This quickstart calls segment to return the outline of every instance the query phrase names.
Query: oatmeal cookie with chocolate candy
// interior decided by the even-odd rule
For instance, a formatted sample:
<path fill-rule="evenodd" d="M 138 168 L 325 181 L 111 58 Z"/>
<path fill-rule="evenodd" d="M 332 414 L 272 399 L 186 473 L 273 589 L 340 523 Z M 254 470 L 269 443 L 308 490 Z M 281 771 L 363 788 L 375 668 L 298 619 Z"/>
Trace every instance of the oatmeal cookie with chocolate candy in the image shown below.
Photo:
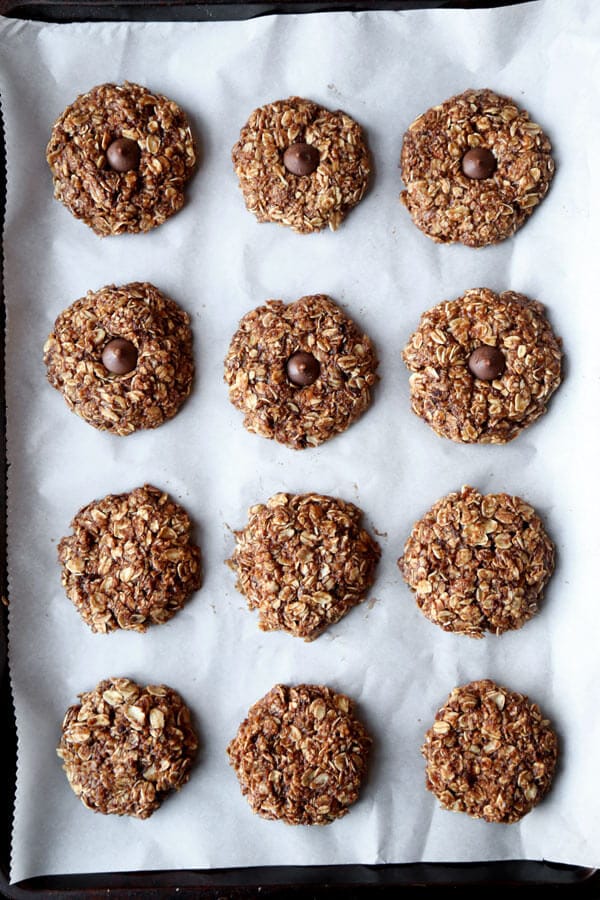
<path fill-rule="evenodd" d="M 499 243 L 514 234 L 525 222 L 547 193 L 555 171 L 550 142 L 540 126 L 531 121 L 527 112 L 519 108 L 514 100 L 487 89 L 466 91 L 428 110 L 412 123 L 404 137 L 401 156 L 401 175 L 406 188 L 400 197 L 418 228 L 437 243 L 460 242 L 473 248 Z"/>
<path fill-rule="evenodd" d="M 106 633 L 118 628 L 143 632 L 150 624 L 161 624 L 171 619 L 201 585 L 201 552 L 192 540 L 192 524 L 186 511 L 155 486 L 145 485 L 128 493 L 109 495 L 82 508 L 70 523 L 74 534 L 62 538 L 58 546 L 58 558 L 62 568 L 62 584 L 83 619 L 95 633 Z"/>
<path fill-rule="evenodd" d="M 280 300 L 272 300 L 244 315 L 232 339 L 225 361 L 224 378 L 228 386 L 230 402 L 245 414 L 244 425 L 248 430 L 296 449 L 316 446 L 346 430 L 370 405 L 372 388 L 377 382 L 378 359 L 371 341 L 343 311 L 326 295 L 309 295 L 287 305 Z"/>
<path fill-rule="evenodd" d="M 327 686 L 302 684 L 294 686 L 278 684 L 250 708 L 236 735 L 227 748 L 230 763 L 236 772 L 242 792 L 254 812 L 265 819 L 280 820 L 291 825 L 325 825 L 345 815 L 358 797 L 362 782 L 367 772 L 368 756 L 372 740 L 365 728 L 355 716 L 353 700 Z"/>
<path fill-rule="evenodd" d="M 188 314 L 151 284 L 135 282 L 121 286 L 109 285 L 76 301 L 59 315 L 44 347 L 44 358 L 49 383 L 62 393 L 69 408 L 94 427 L 123 436 L 138 430 L 156 428 L 175 415 L 191 391 L 194 375 L 193 338 Z"/>
<path fill-rule="evenodd" d="M 190 720 L 190 712 L 179 694 L 167 685 L 150 685 L 143 687 L 126 678 L 110 678 L 102 681 L 92 690 L 79 694 L 80 702 L 68 709 L 64 718 L 60 743 L 57 752 L 62 761 L 70 786 L 86 807 L 95 812 L 146 819 L 157 809 L 171 791 L 180 789 L 188 780 L 198 747 L 198 739 Z"/>
<path fill-rule="evenodd" d="M 328 228 L 336 230 L 351 208 L 358 204 L 366 190 L 370 173 L 370 159 L 363 132 L 359 124 L 341 110 L 332 112 L 311 101 L 296 96 L 255 109 L 241 130 L 239 139 L 232 151 L 232 160 L 247 209 L 254 214 L 259 222 L 273 222 L 290 227 L 296 232 L 309 233 Z"/>
<path fill-rule="evenodd" d="M 414 525 L 398 564 L 404 579 L 415 593 L 417 604 L 426 617 L 446 631 L 481 638 L 487 632 L 498 635 L 521 627 L 536 614 L 546 586 L 554 570 L 555 548 L 535 510 L 520 498 L 503 493 L 483 495 L 467 486 L 442 498 Z"/>
<path fill-rule="evenodd" d="M 538 706 L 523 695 L 499 686 L 489 678 L 454 688 L 442 708 L 438 710 L 433 725 L 426 733 L 422 753 L 426 761 L 426 786 L 438 799 L 443 809 L 466 813 L 470 816 L 496 823 L 515 823 L 541 802 L 551 788 L 558 756 L 558 739 L 548 719 L 543 716 Z"/>
<path fill-rule="evenodd" d="M 259 610 L 259 628 L 266 631 L 282 630 L 311 642 L 331 625 L 339 621 L 350 609 L 363 601 L 374 580 L 380 549 L 361 524 L 363 512 L 354 505 L 335 498 L 314 493 L 299 495 L 278 493 L 265 503 L 250 507 L 248 523 L 244 529 L 235 532 L 236 546 L 228 565 L 237 573 L 237 589 L 245 596 L 250 610 Z"/>
<path fill-rule="evenodd" d="M 184 186 L 194 171 L 196 159 L 195 145 L 186 115 L 175 102 L 140 85 L 127 82 L 121 85 L 102 84 L 81 95 L 66 108 L 53 127 L 45 155 L 54 179 L 54 194 L 71 212 L 101 236 L 148 231 L 161 224 L 184 205 Z"/>
<path fill-rule="evenodd" d="M 411 372 L 410 387 L 412 410 L 439 435 L 458 442 L 503 444 L 513 439 L 546 412 L 548 402 L 561 383 L 562 373 L 561 340 L 554 335 L 542 304 L 519 293 L 508 291 L 497 294 L 485 287 L 468 291 L 456 300 L 442 302 L 423 314 L 418 328 L 411 336 L 402 354 L 405 363 Z"/>

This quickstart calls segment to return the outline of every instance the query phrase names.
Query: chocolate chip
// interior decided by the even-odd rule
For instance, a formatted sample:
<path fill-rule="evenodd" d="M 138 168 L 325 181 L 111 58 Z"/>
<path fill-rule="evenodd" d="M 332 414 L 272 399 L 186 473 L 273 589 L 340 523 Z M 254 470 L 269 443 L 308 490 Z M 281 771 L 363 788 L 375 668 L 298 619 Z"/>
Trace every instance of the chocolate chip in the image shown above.
<path fill-rule="evenodd" d="M 318 167 L 320 160 L 319 152 L 315 146 L 305 143 L 299 142 L 293 144 L 287 148 L 284 154 L 283 159 L 284 164 L 288 171 L 299 176 L 304 176 L 312 173 Z"/>
<path fill-rule="evenodd" d="M 118 138 L 109 145 L 106 154 L 108 163 L 112 169 L 118 172 L 126 172 L 137 168 L 140 160 L 140 150 L 139 145 L 135 141 L 125 138 Z"/>
<path fill-rule="evenodd" d="M 318 361 L 312 354 L 302 351 L 296 351 L 287 361 L 286 369 L 289 380 L 296 386 L 306 386 L 311 385 L 318 379 L 320 372 L 320 365 Z"/>
<path fill-rule="evenodd" d="M 470 150 L 465 153 L 462 159 L 462 169 L 464 174 L 469 178 L 477 180 L 487 179 L 496 171 L 497 163 L 494 154 L 488 149 L 479 147 Z"/>
<path fill-rule="evenodd" d="M 491 381 L 499 377 L 505 371 L 506 365 L 505 358 L 503 354 L 498 348 L 486 345 L 483 345 L 476 348 L 471 354 L 468 361 L 468 366 L 473 375 L 482 380 Z"/>
<path fill-rule="evenodd" d="M 122 338 L 114 338 L 106 344 L 102 353 L 102 362 L 109 372 L 120 375 L 125 374 L 133 370 L 137 366 L 138 351 L 134 344 L 127 340 Z"/>

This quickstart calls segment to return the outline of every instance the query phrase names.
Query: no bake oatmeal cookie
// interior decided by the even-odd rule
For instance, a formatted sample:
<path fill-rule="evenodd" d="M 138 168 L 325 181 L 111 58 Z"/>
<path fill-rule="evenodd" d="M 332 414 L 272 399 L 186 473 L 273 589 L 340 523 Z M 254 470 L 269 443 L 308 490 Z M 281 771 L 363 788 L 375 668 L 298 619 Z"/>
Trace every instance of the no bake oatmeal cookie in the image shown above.
<path fill-rule="evenodd" d="M 227 749 L 230 762 L 236 773 L 243 793 L 255 813 L 266 819 L 281 820 L 290 825 L 325 825 L 345 815 L 356 800 L 367 771 L 368 755 L 372 741 L 366 729 L 356 717 L 352 699 L 325 686 L 301 684 L 289 687 L 279 683 L 252 707 Z"/>
<path fill-rule="evenodd" d="M 511 440 L 545 413 L 550 399 L 562 381 L 562 352 L 560 339 L 555 336 L 542 304 L 519 293 L 508 291 L 498 294 L 484 287 L 468 291 L 456 300 L 442 302 L 424 313 L 417 329 L 411 336 L 403 352 L 403 360 L 411 372 L 410 385 L 412 410 L 441 436 L 458 442 L 503 444 Z"/>
<path fill-rule="evenodd" d="M 237 573 L 237 587 L 246 598 L 249 608 L 259 612 L 259 627 L 264 631 L 282 630 L 311 642 L 331 625 L 339 621 L 350 609 L 363 601 L 374 580 L 376 567 L 380 556 L 380 547 L 362 526 L 362 511 L 352 504 L 335 498 L 317 494 L 297 495 L 278 493 L 265 503 L 250 507 L 248 524 L 243 530 L 235 532 L 236 546 L 228 565 Z"/>
<path fill-rule="evenodd" d="M 538 706 L 523 695 L 499 686 L 491 680 L 485 679 L 455 688 L 442 708 L 438 710 L 432 727 L 427 731 L 422 751 L 426 761 L 426 787 L 435 794 L 444 809 L 466 813 L 473 817 L 496 823 L 515 823 L 542 801 L 551 787 L 558 757 L 558 739 L 548 719 L 543 716 Z"/>
<path fill-rule="evenodd" d="M 232 151 L 232 159 L 246 206 L 260 222 L 273 222 L 288 226 L 300 233 L 316 232 L 326 227 L 336 230 L 351 208 L 361 200 L 367 188 L 370 172 L 370 160 L 363 131 L 359 124 L 341 110 L 330 111 L 309 100 L 296 96 L 255 109 L 241 130 L 239 139 Z"/>
<path fill-rule="evenodd" d="M 555 549 L 534 509 L 520 498 L 503 493 L 483 495 L 470 486 L 451 493 L 439 500 L 413 527 L 398 565 L 405 580 L 415 593 L 417 604 L 426 617 L 446 631 L 481 638 L 486 632 L 497 634 L 520 628 L 536 614 L 546 586 L 554 570 Z"/>
<path fill-rule="evenodd" d="M 522 226 L 546 195 L 555 171 L 550 141 L 541 128 L 512 99 L 485 89 L 465 91 L 426 111 L 411 124 L 404 138 L 401 156 L 401 175 L 406 188 L 400 197 L 418 228 L 435 241 L 443 243 L 460 242 L 473 248 L 501 242 Z"/>
<path fill-rule="evenodd" d="M 164 222 L 184 205 L 184 186 L 194 171 L 196 160 L 195 144 L 186 115 L 175 102 L 140 85 L 126 82 L 122 85 L 102 84 L 79 96 L 61 115 L 53 127 L 45 154 L 54 179 L 54 194 L 71 212 L 101 236 L 148 231 Z"/>
<path fill-rule="evenodd" d="M 70 409 L 96 428 L 124 436 L 138 430 L 156 428 L 176 414 L 191 391 L 194 375 L 193 338 L 188 314 L 151 284 L 136 282 L 120 286 L 109 285 L 76 301 L 59 315 L 44 347 L 44 359 L 50 384 L 62 393 Z"/>
<path fill-rule="evenodd" d="M 309 295 L 289 304 L 274 299 L 244 315 L 232 339 L 225 361 L 224 377 L 228 386 L 230 402 L 244 413 L 244 425 L 250 431 L 297 449 L 316 446 L 347 429 L 370 405 L 373 387 L 377 382 L 378 359 L 371 341 L 343 311 L 327 295 Z"/>
<path fill-rule="evenodd" d="M 171 688 L 162 684 L 143 687 L 126 678 L 110 678 L 102 681 L 92 690 L 79 694 L 80 702 L 67 710 L 63 723 L 61 739 L 57 752 L 62 761 L 70 786 L 88 809 L 104 814 L 127 815 L 142 819 L 148 818 L 156 810 L 171 791 L 180 789 L 188 780 L 198 747 L 198 739 L 190 720 L 190 712 L 179 694 Z"/>
<path fill-rule="evenodd" d="M 199 547 L 193 543 L 191 521 L 185 510 L 160 490 L 148 484 L 128 493 L 109 495 L 82 508 L 70 523 L 74 534 L 62 538 L 58 546 L 58 556 L 62 569 L 62 584 L 83 619 L 94 632 L 105 633 L 119 628 L 144 632 L 150 624 L 161 624 L 172 618 L 201 585 L 201 556 Z"/>

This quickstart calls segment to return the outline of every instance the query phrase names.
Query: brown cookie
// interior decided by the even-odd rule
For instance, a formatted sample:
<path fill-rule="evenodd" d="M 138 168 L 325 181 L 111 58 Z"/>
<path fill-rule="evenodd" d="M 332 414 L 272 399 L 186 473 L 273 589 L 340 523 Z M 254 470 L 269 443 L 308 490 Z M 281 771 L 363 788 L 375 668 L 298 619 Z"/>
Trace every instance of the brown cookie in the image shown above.
<path fill-rule="evenodd" d="M 423 313 L 419 326 L 411 336 L 403 352 L 403 360 L 411 372 L 410 385 L 412 410 L 441 436 L 462 443 L 507 443 L 546 412 L 549 400 L 560 385 L 562 377 L 562 358 L 561 341 L 554 334 L 541 303 L 513 291 L 497 294 L 485 287 L 468 291 L 456 300 L 443 302 Z"/>
<path fill-rule="evenodd" d="M 192 541 L 192 524 L 186 511 L 157 488 L 146 485 L 128 493 L 106 496 L 87 505 L 78 512 L 71 523 L 73 534 L 62 538 L 58 546 L 58 557 L 62 567 L 62 584 L 83 619 L 94 632 L 105 633 L 118 628 L 143 632 L 150 624 L 162 624 L 174 616 L 201 585 L 201 551 Z"/>
<path fill-rule="evenodd" d="M 265 503 L 250 507 L 248 524 L 243 530 L 235 532 L 236 547 L 228 563 L 238 576 L 236 586 L 245 596 L 250 610 L 257 609 L 259 613 L 259 627 L 264 631 L 282 630 L 311 642 L 331 625 L 339 621 L 350 609 L 363 601 L 374 580 L 376 566 L 380 556 L 380 547 L 361 526 L 362 511 L 352 504 L 330 497 L 317 494 L 293 495 L 279 492 Z"/>
<path fill-rule="evenodd" d="M 194 142 L 186 116 L 175 102 L 140 85 L 126 82 L 122 85 L 102 84 L 79 96 L 62 114 L 53 127 L 46 154 L 54 181 L 54 194 L 69 210 L 101 236 L 148 231 L 162 223 L 181 208 L 184 202 L 184 188 L 194 169 L 196 158 Z"/>
<path fill-rule="evenodd" d="M 414 525 L 398 564 L 404 578 L 416 595 L 416 602 L 426 617 L 446 631 L 481 638 L 487 632 L 498 635 L 521 627 L 536 614 L 546 586 L 554 569 L 555 551 L 539 517 L 532 508 L 520 498 L 506 494 L 481 494 L 469 486 L 458 492 L 451 493 L 441 499 Z"/>
<path fill-rule="evenodd" d="M 164 685 L 149 685 L 143 688 L 125 677 L 102 680 L 94 690 L 79 694 L 80 703 L 69 708 L 64 718 L 60 743 L 57 751 L 72 789 L 88 809 L 104 814 L 127 815 L 142 819 L 148 818 L 160 805 L 171 791 L 180 789 L 188 780 L 198 746 L 198 740 L 190 721 L 189 710 L 178 693 Z"/>
<path fill-rule="evenodd" d="M 496 823 L 515 823 L 539 804 L 550 789 L 558 757 L 558 739 L 550 723 L 527 697 L 499 686 L 490 680 L 480 680 L 454 689 L 442 708 L 438 710 L 432 727 L 427 731 L 422 751 L 426 761 L 426 787 L 435 794 L 444 809 L 466 813 L 473 817 Z"/>
<path fill-rule="evenodd" d="M 370 173 L 370 159 L 362 129 L 351 117 L 339 110 L 332 112 L 311 101 L 296 96 L 255 109 L 241 131 L 239 140 L 232 149 L 232 159 L 246 206 L 260 222 L 273 222 L 288 226 L 299 233 L 311 233 L 327 227 L 335 231 L 350 209 L 361 200 L 366 190 Z"/>
<path fill-rule="evenodd" d="M 138 430 L 156 428 L 175 415 L 191 392 L 194 375 L 193 338 L 188 314 L 151 284 L 135 282 L 118 287 L 109 285 L 76 301 L 59 315 L 44 347 L 44 358 L 49 383 L 62 393 L 70 409 L 96 428 L 124 436 Z"/>
<path fill-rule="evenodd" d="M 372 388 L 376 383 L 378 361 L 371 341 L 343 311 L 326 295 L 310 295 L 286 305 L 281 300 L 272 300 L 244 315 L 232 340 L 225 361 L 224 376 L 232 403 L 245 414 L 244 425 L 250 431 L 297 449 L 316 446 L 346 430 L 370 405 Z"/>
<path fill-rule="evenodd" d="M 402 178 L 406 187 L 400 196 L 418 228 L 435 241 L 443 243 L 460 242 L 473 248 L 501 242 L 522 226 L 547 193 L 554 171 L 550 141 L 539 126 L 511 99 L 488 90 L 468 90 L 428 110 L 413 122 L 404 137 L 401 158 Z"/>
<path fill-rule="evenodd" d="M 290 687 L 279 683 L 250 708 L 248 715 L 227 748 L 230 763 L 236 772 L 242 792 L 254 812 L 266 819 L 277 819 L 292 825 L 324 825 L 345 815 L 358 797 L 361 784 L 366 774 L 371 738 L 364 727 L 355 716 L 353 700 L 325 686 L 303 684 Z"/>

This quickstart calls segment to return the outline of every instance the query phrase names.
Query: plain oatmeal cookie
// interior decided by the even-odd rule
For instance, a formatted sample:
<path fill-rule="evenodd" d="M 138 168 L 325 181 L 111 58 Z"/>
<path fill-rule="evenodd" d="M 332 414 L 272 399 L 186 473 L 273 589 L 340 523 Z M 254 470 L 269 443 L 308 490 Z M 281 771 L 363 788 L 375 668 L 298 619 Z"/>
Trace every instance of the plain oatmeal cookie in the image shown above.
<path fill-rule="evenodd" d="M 411 336 L 403 352 L 403 359 L 410 372 L 411 409 L 439 435 L 457 442 L 502 444 L 510 441 L 545 413 L 550 399 L 562 381 L 562 341 L 554 335 L 542 304 L 519 293 L 508 291 L 497 294 L 485 287 L 468 291 L 456 300 L 442 302 L 424 313 L 417 329 Z"/>
<path fill-rule="evenodd" d="M 326 228 L 336 230 L 350 209 L 361 200 L 367 188 L 370 172 L 370 159 L 363 132 L 359 124 L 341 110 L 332 112 L 311 101 L 296 96 L 255 109 L 241 130 L 239 139 L 232 151 L 232 159 L 246 206 L 260 222 L 275 222 L 301 233 L 310 233 Z"/>
<path fill-rule="evenodd" d="M 57 751 L 71 787 L 87 808 L 103 814 L 126 815 L 142 819 L 148 818 L 160 805 L 171 791 L 180 789 L 188 780 L 198 747 L 198 739 L 190 720 L 190 712 L 178 693 L 166 685 L 149 685 L 143 688 L 128 678 L 110 678 L 100 682 L 95 689 L 79 694 L 80 702 L 68 709 L 64 718 L 60 743 Z"/>
<path fill-rule="evenodd" d="M 70 523 L 74 534 L 62 538 L 58 546 L 58 558 L 62 568 L 62 584 L 83 619 L 95 633 L 106 633 L 119 628 L 143 632 L 150 624 L 161 624 L 172 618 L 201 585 L 201 552 L 192 540 L 192 524 L 186 511 L 160 490 L 149 484 L 128 493 L 109 495 L 82 508 Z"/>
<path fill-rule="evenodd" d="M 499 686 L 488 678 L 455 688 L 442 708 L 438 710 L 432 727 L 427 731 L 422 751 L 426 761 L 426 788 L 435 794 L 444 809 L 466 813 L 473 817 L 496 823 L 515 823 L 540 803 L 551 787 L 558 757 L 558 739 L 550 723 L 526 696 Z"/>
<path fill-rule="evenodd" d="M 110 285 L 77 300 L 59 315 L 44 347 L 44 358 L 49 383 L 62 393 L 69 408 L 95 428 L 123 436 L 138 430 L 156 428 L 175 415 L 191 392 L 194 376 L 193 337 L 188 314 L 151 284 L 136 282 L 120 286 Z"/>
<path fill-rule="evenodd" d="M 227 749 L 230 762 L 236 773 L 243 793 L 254 812 L 265 819 L 280 820 L 291 825 L 325 825 L 345 815 L 357 799 L 367 768 L 371 737 L 355 715 L 353 700 L 325 686 L 303 684 L 292 686 L 278 684 L 252 706 Z"/>
<path fill-rule="evenodd" d="M 428 110 L 412 123 L 404 137 L 401 158 L 401 175 L 406 188 L 400 197 L 418 228 L 437 243 L 461 242 L 474 248 L 497 243 L 509 237 L 522 226 L 547 193 L 554 171 L 550 141 L 539 126 L 511 99 L 486 89 L 465 91 Z"/>
<path fill-rule="evenodd" d="M 378 382 L 378 361 L 372 342 L 343 311 L 326 295 L 309 295 L 289 304 L 274 299 L 244 315 L 231 341 L 225 361 L 224 377 L 232 404 L 244 413 L 244 425 L 248 430 L 296 449 L 316 446 L 346 430 L 370 405 L 373 386 Z"/>
<path fill-rule="evenodd" d="M 69 210 L 101 236 L 148 231 L 161 224 L 184 205 L 184 186 L 194 171 L 196 159 L 195 145 L 186 116 L 175 102 L 140 85 L 126 82 L 122 85 L 102 84 L 79 96 L 61 115 L 53 127 L 46 155 L 54 180 L 54 194 Z"/>
<path fill-rule="evenodd" d="M 425 616 L 444 630 L 479 638 L 487 632 L 498 635 L 508 630 L 518 629 L 536 614 L 546 586 L 554 570 L 555 548 L 535 511 L 520 498 L 503 493 L 483 495 L 469 486 L 441 498 L 413 527 L 398 564 L 404 579 L 416 594 L 416 602 Z"/>
<path fill-rule="evenodd" d="M 282 630 L 311 642 L 331 625 L 339 621 L 350 609 L 363 601 L 374 580 L 380 553 L 379 546 L 362 526 L 362 511 L 354 505 L 335 498 L 314 493 L 298 495 L 278 493 L 265 503 L 250 507 L 248 523 L 243 530 L 235 532 L 236 546 L 228 564 L 237 574 L 236 587 L 246 598 L 250 610 L 258 609 L 260 628 L 265 631 Z"/>

